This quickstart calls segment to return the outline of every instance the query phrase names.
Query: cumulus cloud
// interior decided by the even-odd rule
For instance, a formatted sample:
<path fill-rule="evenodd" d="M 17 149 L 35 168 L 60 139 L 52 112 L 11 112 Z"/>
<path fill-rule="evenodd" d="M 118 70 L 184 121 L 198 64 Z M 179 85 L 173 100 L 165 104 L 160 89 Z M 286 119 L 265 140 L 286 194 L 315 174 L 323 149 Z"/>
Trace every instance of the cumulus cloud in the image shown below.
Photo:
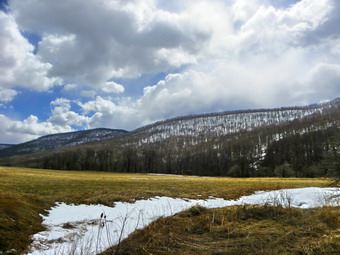
<path fill-rule="evenodd" d="M 38 137 L 50 134 L 74 131 L 74 127 L 81 128 L 86 128 L 90 120 L 88 117 L 84 116 L 72 111 L 71 106 L 72 102 L 70 100 L 63 98 L 59 98 L 51 102 L 51 117 L 44 121 L 39 120 L 38 116 L 31 115 L 22 121 L 17 120 L 13 120 L 5 115 L 0 114 L 0 137 L 1 143 L 19 143 L 38 138 Z"/>
<path fill-rule="evenodd" d="M 14 144 L 23 142 L 35 139 L 41 136 L 56 133 L 72 131 L 73 129 L 70 127 L 65 127 L 55 126 L 50 122 L 43 122 L 39 121 L 37 117 L 33 115 L 31 115 L 26 119 L 22 121 L 13 120 L 4 115 L 0 114 L 0 119 L 1 123 L 0 128 L 1 133 L 0 135 L 1 143 L 9 143 Z"/>
<path fill-rule="evenodd" d="M 93 100 L 91 100 L 84 103 L 78 102 L 78 106 L 82 109 L 84 115 L 90 116 L 90 120 L 88 123 L 88 127 L 91 128 L 103 127 L 112 128 L 120 128 L 129 130 L 133 129 L 141 123 L 143 117 L 137 105 L 129 99 L 122 99 L 117 102 L 113 102 L 111 98 L 106 98 L 98 96 Z"/>
<path fill-rule="evenodd" d="M 64 127 L 68 128 L 71 126 L 82 126 L 88 122 L 89 120 L 90 119 L 85 116 L 83 116 L 71 110 L 71 101 L 67 99 L 63 98 L 59 98 L 51 102 L 52 109 L 51 110 L 51 114 L 52 116 L 46 121 L 56 126 Z"/>
<path fill-rule="evenodd" d="M 12 100 L 17 94 L 17 92 L 15 90 L 11 89 L 4 89 L 0 88 L 0 102 L 8 102 L 12 101 Z"/>
<path fill-rule="evenodd" d="M 34 47 L 22 35 L 12 15 L 0 11 L 0 50 L 1 54 L 0 63 L 0 87 L 5 89 L 19 87 L 27 88 L 39 91 L 46 91 L 54 85 L 60 83 L 61 80 L 52 76 L 47 78 L 47 74 L 51 68 L 51 64 L 41 61 L 39 57 L 33 54 Z"/>
<path fill-rule="evenodd" d="M 326 33 L 320 33 L 325 27 L 329 28 L 337 18 L 335 14 L 339 9 L 340 4 L 331 0 L 303 0 L 286 8 L 277 8 L 264 1 L 250 1 L 237 0 L 228 9 L 225 5 L 216 16 L 222 12 L 231 16 L 223 19 L 224 25 L 219 24 L 221 19 L 215 20 L 218 30 L 211 32 L 214 47 L 207 50 L 198 62 L 180 73 L 170 74 L 163 80 L 144 89 L 144 93 L 138 100 L 128 103 L 113 104 L 109 99 L 98 98 L 83 105 L 85 108 L 91 106 L 97 116 L 91 120 L 91 126 L 96 122 L 102 124 L 119 125 L 120 116 L 125 116 L 129 120 L 129 112 L 134 114 L 129 123 L 124 127 L 130 127 L 138 123 L 143 124 L 170 117 L 187 114 L 232 109 L 249 108 L 276 107 L 294 105 L 302 105 L 317 102 L 323 99 L 331 99 L 340 95 L 339 76 L 340 61 L 337 59 L 339 38 L 337 29 L 328 29 Z M 106 105 L 105 110 L 98 106 L 102 104 Z M 226 32 L 222 35 L 218 34 L 222 29 Z M 108 122 L 109 116 L 116 116 Z M 115 109 L 114 114 L 108 109 Z M 313 34 L 314 40 L 309 40 Z"/>
<path fill-rule="evenodd" d="M 78 87 L 77 84 L 72 83 L 64 85 L 63 90 L 63 91 L 67 91 L 65 92 L 70 91 L 76 89 Z"/>
<path fill-rule="evenodd" d="M 44 62 L 51 63 L 49 76 L 55 76 L 74 82 L 79 82 L 98 87 L 113 77 L 128 77 L 136 76 L 142 73 L 150 73 L 170 70 L 181 66 L 181 65 L 195 62 L 198 54 L 210 37 L 209 30 L 196 24 L 186 13 L 172 13 L 157 8 L 155 1 L 148 0 L 138 1 L 73 0 L 51 1 L 32 0 L 26 1 L 12 0 L 10 6 L 19 25 L 25 30 L 42 35 L 42 40 L 39 44 L 38 55 Z"/>
<path fill-rule="evenodd" d="M 106 127 L 132 129 L 151 122 L 180 115 L 245 108 L 261 108 L 308 104 L 340 96 L 340 34 L 338 26 L 340 22 L 340 2 L 336 0 L 256 0 L 252 1 L 244 0 L 199 0 L 177 1 L 149 0 L 136 1 L 70 0 L 53 1 L 49 0 L 11 0 L 10 5 L 10 14 L 3 14 L 2 21 L 8 29 L 0 29 L 7 37 L 1 36 L 0 48 L 11 44 L 20 49 L 15 53 L 8 54 L 0 60 L 0 66 L 3 70 L 3 102 L 9 101 L 16 95 L 11 84 L 18 83 L 40 90 L 51 88 L 58 78 L 67 81 L 63 91 L 79 92 L 83 98 L 75 102 L 67 99 L 58 99 L 51 103 L 51 117 L 43 123 L 37 120 L 37 124 L 69 129 L 73 126 L 92 127 Z M 162 80 L 145 87 L 142 94 L 129 98 L 131 89 L 113 81 L 149 74 L 157 74 L 159 71 L 168 75 Z M 32 53 L 34 49 L 19 32 L 18 26 L 23 30 L 41 35 L 36 56 Z M 18 79 L 13 70 L 30 76 Z M 77 104 L 81 112 L 74 110 L 71 104 Z"/>
<path fill-rule="evenodd" d="M 123 86 L 112 81 L 110 82 L 106 82 L 104 86 L 102 87 L 102 91 L 106 92 L 107 93 L 120 93 L 124 92 L 124 88 Z"/>
<path fill-rule="evenodd" d="M 44 135 L 55 132 L 67 131 L 71 131 L 73 129 L 68 128 L 64 129 L 57 126 L 53 126 L 52 123 L 48 122 L 39 122 L 38 117 L 31 114 L 28 118 L 21 122 L 17 121 L 13 122 L 11 126 L 10 127 L 10 133 L 23 133 L 27 135 L 35 136 L 40 135 Z"/>
<path fill-rule="evenodd" d="M 84 90 L 80 92 L 80 96 L 83 97 L 87 98 L 91 98 L 95 97 L 96 93 L 97 95 L 96 91 L 92 90 Z"/>

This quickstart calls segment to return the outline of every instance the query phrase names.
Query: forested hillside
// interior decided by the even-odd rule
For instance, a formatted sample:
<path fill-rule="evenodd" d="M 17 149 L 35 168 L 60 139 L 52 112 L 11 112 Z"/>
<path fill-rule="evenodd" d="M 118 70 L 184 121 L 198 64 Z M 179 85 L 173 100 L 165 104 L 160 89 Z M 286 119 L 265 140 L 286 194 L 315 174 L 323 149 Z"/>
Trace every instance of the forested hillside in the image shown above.
<path fill-rule="evenodd" d="M 158 173 L 177 174 L 244 177 L 255 176 L 280 176 L 284 177 L 295 176 L 301 177 L 330 176 L 340 175 L 340 98 L 328 103 L 299 108 L 291 108 L 236 112 L 229 112 L 217 114 L 183 117 L 158 123 L 136 130 L 125 136 L 92 144 L 60 149 L 53 151 L 3 159 L 1 164 L 35 167 L 52 169 L 113 171 L 124 172 Z"/>
<path fill-rule="evenodd" d="M 0 147 L 0 157 L 7 157 L 15 155 L 25 154 L 38 152 L 50 150 L 64 147 L 68 147 L 98 141 L 103 141 L 107 139 L 112 139 L 128 133 L 127 131 L 123 130 L 112 129 L 98 128 L 99 129 L 94 129 L 63 133 L 55 134 L 51 135 L 43 136 L 37 139 L 20 144 L 15 145 L 11 145 Z"/>
<path fill-rule="evenodd" d="M 320 113 L 332 107 L 333 103 L 325 103 L 307 107 L 299 107 L 272 109 L 251 110 L 227 112 L 194 116 L 180 117 L 160 122 L 138 129 L 132 133 L 141 138 L 139 140 L 141 144 L 157 142 L 173 136 L 188 136 L 195 137 L 196 141 L 200 136 L 204 141 L 206 136 L 217 136 L 230 134 L 239 132 L 240 131 L 249 131 L 259 127 L 274 125 L 276 125 L 305 117 L 316 113 Z"/>
<path fill-rule="evenodd" d="M 0 150 L 8 148 L 13 146 L 15 145 L 9 144 L 0 144 Z"/>

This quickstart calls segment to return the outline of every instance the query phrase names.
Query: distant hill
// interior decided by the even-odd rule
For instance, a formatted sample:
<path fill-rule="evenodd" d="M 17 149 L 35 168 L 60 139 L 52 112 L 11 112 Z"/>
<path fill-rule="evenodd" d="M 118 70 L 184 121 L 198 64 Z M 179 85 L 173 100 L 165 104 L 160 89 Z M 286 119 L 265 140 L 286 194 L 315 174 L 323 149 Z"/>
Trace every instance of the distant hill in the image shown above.
<path fill-rule="evenodd" d="M 340 99 L 329 102 L 302 107 L 293 107 L 269 109 L 234 111 L 179 117 L 159 122 L 143 127 L 131 132 L 131 136 L 140 137 L 140 143 L 152 143 L 176 136 L 185 136 L 194 137 L 198 139 L 202 138 L 203 140 L 208 136 L 217 136 L 231 134 L 243 131 L 249 131 L 259 127 L 276 125 L 304 118 L 304 117 L 319 113 L 320 115 L 324 111 L 339 105 Z"/>
<path fill-rule="evenodd" d="M 14 146 L 13 144 L 0 144 L 0 150 L 8 148 Z"/>
<path fill-rule="evenodd" d="M 329 102 L 303 107 L 297 107 L 236 111 L 179 117 L 155 123 L 118 136 L 113 139 L 99 139 L 91 143 L 75 143 L 71 146 L 64 146 L 46 151 L 46 141 L 41 145 L 38 153 L 3 158 L 0 163 L 9 165 L 53 169 L 91 170 L 104 171 L 155 173 L 243 177 L 258 176 L 279 176 L 283 177 L 294 176 L 303 177 L 326 176 L 340 176 L 340 98 Z M 24 152 L 35 152 L 36 145 L 31 142 Z M 2 151 L 7 151 L 17 148 L 18 145 Z"/>
<path fill-rule="evenodd" d="M 15 155 L 26 154 L 40 152 L 65 147 L 69 147 L 82 144 L 100 141 L 116 138 L 120 136 L 129 133 L 124 130 L 111 129 L 99 128 L 95 129 L 88 130 L 71 132 L 55 134 L 44 136 L 34 140 L 19 144 L 15 145 L 5 145 L 3 149 L 0 152 L 0 157 L 7 157 Z"/>

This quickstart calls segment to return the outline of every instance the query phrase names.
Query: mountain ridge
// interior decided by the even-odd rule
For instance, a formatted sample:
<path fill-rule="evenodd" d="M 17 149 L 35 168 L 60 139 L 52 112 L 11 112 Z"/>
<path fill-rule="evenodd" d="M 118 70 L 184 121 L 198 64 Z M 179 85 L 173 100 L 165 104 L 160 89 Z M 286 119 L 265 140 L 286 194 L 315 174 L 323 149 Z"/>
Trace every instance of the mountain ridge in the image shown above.
<path fill-rule="evenodd" d="M 26 154 L 56 149 L 63 147 L 75 146 L 76 145 L 93 142 L 116 138 L 129 132 L 121 129 L 96 128 L 96 129 L 83 130 L 53 134 L 48 135 L 40 137 L 36 139 L 19 144 L 10 146 L 6 148 L 0 149 L 0 157 L 6 157 L 14 155 Z"/>
<path fill-rule="evenodd" d="M 214 135 L 223 135 L 231 133 L 235 133 L 241 130 L 250 130 L 257 127 L 269 125 L 273 125 L 288 121 L 301 118 L 329 108 L 335 105 L 340 105 L 340 97 L 331 101 L 323 103 L 306 106 L 302 106 L 261 109 L 255 109 L 231 111 L 226 111 L 215 113 L 182 116 L 156 122 L 132 131 L 131 131 L 130 135 L 140 135 L 146 132 L 154 135 L 139 142 L 146 143 L 155 142 L 173 136 L 193 135 L 194 136 L 203 136 L 209 133 L 214 133 Z M 197 122 L 200 118 L 204 123 L 211 122 L 219 123 L 209 126 L 209 123 L 205 126 Z M 192 119 L 194 123 L 188 124 L 183 124 L 187 127 L 179 127 L 179 122 L 190 122 Z M 262 117 L 258 115 L 262 115 L 263 119 L 259 122 L 256 123 L 256 118 Z M 244 119 L 236 118 L 239 116 L 245 117 Z M 242 123 L 243 127 L 238 126 Z"/>
<path fill-rule="evenodd" d="M 258 176 L 289 176 L 304 177 L 340 175 L 340 98 L 330 102 L 306 107 L 290 107 L 242 111 L 237 111 L 180 117 L 154 123 L 126 133 L 113 139 L 99 140 L 92 143 L 86 143 L 25 155 L 20 155 L 0 159 L 0 164 L 40 168 L 70 170 L 95 170 L 99 171 L 157 173 L 243 177 Z"/>
<path fill-rule="evenodd" d="M 0 144 L 0 150 L 5 149 L 11 147 L 16 145 L 14 144 Z"/>
<path fill-rule="evenodd" d="M 8 147 L 19 146 L 17 145 L 27 144 L 40 139 L 46 139 L 55 137 L 59 137 L 65 135 L 69 136 L 73 134 L 78 134 L 95 131 L 105 130 L 121 132 L 127 134 L 133 135 L 138 134 L 153 127 L 162 125 L 167 124 L 178 121 L 184 121 L 194 119 L 216 117 L 222 116 L 227 117 L 234 115 L 245 114 L 259 113 L 270 112 L 295 111 L 309 111 L 315 110 L 315 112 L 320 109 L 330 107 L 334 104 L 340 104 L 340 98 L 336 98 L 336 99 L 326 102 L 319 103 L 303 106 L 280 107 L 274 108 L 245 109 L 241 110 L 237 110 L 216 112 L 190 115 L 179 116 L 163 120 L 157 121 L 153 123 L 140 127 L 130 131 L 125 130 L 121 129 L 101 128 L 96 128 L 92 129 L 82 130 L 67 132 L 51 134 L 40 137 L 36 139 L 17 144 L 0 144 L 0 150 L 5 149 Z M 293 120 L 294 118 L 289 119 Z"/>

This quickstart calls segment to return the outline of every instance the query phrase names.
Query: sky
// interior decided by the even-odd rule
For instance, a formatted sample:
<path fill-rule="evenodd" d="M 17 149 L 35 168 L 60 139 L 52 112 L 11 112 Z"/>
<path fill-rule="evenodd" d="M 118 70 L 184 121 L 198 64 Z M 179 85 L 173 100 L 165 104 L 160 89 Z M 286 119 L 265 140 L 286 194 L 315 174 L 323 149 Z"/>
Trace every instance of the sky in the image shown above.
<path fill-rule="evenodd" d="M 156 121 L 178 116 L 231 110 L 306 105 L 340 97 L 340 1 L 336 0 L 153 0 L 7 0 L 0 0 L 0 143 L 18 143 L 30 140 L 49 134 L 102 127 L 131 130 Z"/>

